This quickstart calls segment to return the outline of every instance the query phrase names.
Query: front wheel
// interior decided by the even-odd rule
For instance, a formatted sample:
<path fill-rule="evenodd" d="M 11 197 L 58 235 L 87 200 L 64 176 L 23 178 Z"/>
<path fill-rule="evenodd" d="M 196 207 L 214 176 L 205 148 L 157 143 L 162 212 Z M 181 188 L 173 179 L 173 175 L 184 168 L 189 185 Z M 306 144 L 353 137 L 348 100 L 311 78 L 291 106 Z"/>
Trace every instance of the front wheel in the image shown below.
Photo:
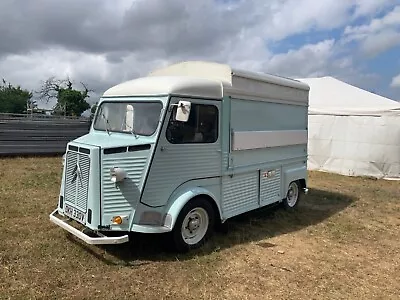
<path fill-rule="evenodd" d="M 210 235 L 214 224 L 214 214 L 213 209 L 209 202 L 202 198 L 195 198 L 186 204 L 181 211 L 172 232 L 172 236 L 175 248 L 180 252 L 185 252 L 189 250 L 201 247 Z"/>

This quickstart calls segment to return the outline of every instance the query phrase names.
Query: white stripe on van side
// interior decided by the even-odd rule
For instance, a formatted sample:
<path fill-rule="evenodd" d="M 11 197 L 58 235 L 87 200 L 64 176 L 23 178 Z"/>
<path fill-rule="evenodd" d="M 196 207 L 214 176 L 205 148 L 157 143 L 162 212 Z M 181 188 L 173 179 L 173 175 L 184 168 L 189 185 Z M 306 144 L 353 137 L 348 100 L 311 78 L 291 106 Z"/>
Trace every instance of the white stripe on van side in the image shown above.
<path fill-rule="evenodd" d="M 275 131 L 239 131 L 233 133 L 232 150 L 241 150 L 254 149 L 276 147 L 287 146 L 292 145 L 307 144 L 308 138 L 307 130 L 279 130 Z"/>

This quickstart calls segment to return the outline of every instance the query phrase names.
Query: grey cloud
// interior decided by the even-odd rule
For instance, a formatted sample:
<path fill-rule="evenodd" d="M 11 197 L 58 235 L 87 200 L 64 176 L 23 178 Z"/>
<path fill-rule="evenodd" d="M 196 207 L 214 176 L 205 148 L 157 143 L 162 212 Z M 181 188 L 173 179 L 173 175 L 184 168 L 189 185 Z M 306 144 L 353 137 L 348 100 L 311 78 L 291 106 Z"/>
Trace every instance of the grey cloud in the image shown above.
<path fill-rule="evenodd" d="M 223 44 L 234 38 L 239 33 L 241 28 L 248 27 L 257 22 L 250 12 L 254 10 L 253 1 L 245 2 L 235 9 L 229 11 L 215 4 L 213 0 L 190 2 L 178 0 L 165 1 L 161 0 L 137 0 L 132 2 L 132 6 L 124 13 L 116 14 L 105 0 L 73 0 L 65 1 L 43 0 L 37 1 L 15 0 L 1 0 L 0 7 L 0 56 L 12 53 L 25 53 L 50 47 L 63 47 L 67 49 L 95 53 L 103 53 L 114 52 L 107 57 L 112 61 L 118 61 L 123 58 L 118 56 L 120 51 L 138 52 L 143 51 L 158 51 L 159 55 L 170 56 L 178 56 L 188 52 L 200 55 L 206 55 L 214 52 Z M 121 1 L 115 1 L 116 6 Z"/>
<path fill-rule="evenodd" d="M 67 0 L 0 0 L 0 75 L 25 86 L 37 86 L 37 82 L 53 75 L 61 77 L 68 72 L 74 80 L 86 82 L 98 95 L 113 84 L 140 76 L 164 64 L 191 59 L 204 59 L 228 63 L 236 67 L 290 76 L 310 76 L 330 73 L 337 69 L 333 62 L 338 48 L 332 49 L 325 43 L 322 48 L 301 47 L 288 53 L 274 55 L 267 50 L 268 43 L 297 33 L 338 26 L 345 21 L 351 3 L 332 0 L 318 6 L 311 0 L 301 2 L 293 0 L 281 1 L 235 0 L 231 1 L 211 0 L 192 1 L 176 0 Z M 351 69 L 351 64 L 341 61 L 338 65 Z"/>
<path fill-rule="evenodd" d="M 321 76 L 323 72 L 329 68 L 330 64 L 334 58 L 335 40 L 326 40 L 315 44 L 306 45 L 295 51 L 289 51 L 289 52 L 276 55 L 271 59 L 264 63 L 264 70 L 267 70 L 271 73 L 278 73 L 285 76 L 292 77 Z M 304 63 L 308 61 L 310 63 Z"/>
<path fill-rule="evenodd" d="M 9 53 L 24 53 L 47 48 L 50 46 L 66 46 L 69 48 L 84 49 L 94 41 L 86 36 L 85 24 L 90 18 L 94 19 L 97 10 L 95 0 L 80 1 L 76 0 L 66 1 L 60 1 L 42 0 L 36 1 L 14 0 L 2 0 L 0 3 L 0 28 L 2 28 L 0 35 L 1 42 L 0 51 L 3 55 Z"/>
<path fill-rule="evenodd" d="M 375 57 L 375 56 L 400 44 L 400 32 L 392 29 L 388 29 L 380 32 L 376 34 L 371 34 L 367 36 L 361 45 L 361 49 L 367 56 L 371 57 Z"/>
<path fill-rule="evenodd" d="M 128 53 L 123 51 L 113 51 L 115 52 L 110 52 L 106 54 L 106 60 L 110 63 L 122 63 L 124 59 L 124 57 L 128 55 Z"/>
<path fill-rule="evenodd" d="M 169 1 L 157 0 L 152 1 L 136 1 L 129 11 L 126 14 L 122 26 L 119 38 L 121 40 L 126 39 L 126 48 L 145 50 L 149 49 L 158 50 L 167 57 L 181 56 L 187 54 L 204 56 L 212 55 L 226 43 L 232 39 L 236 39 L 240 32 L 241 28 L 247 28 L 257 23 L 257 19 L 254 16 L 253 1 L 244 2 L 240 7 L 230 11 L 223 9 L 218 9 L 213 0 L 199 1 L 190 1 L 173 0 Z"/>

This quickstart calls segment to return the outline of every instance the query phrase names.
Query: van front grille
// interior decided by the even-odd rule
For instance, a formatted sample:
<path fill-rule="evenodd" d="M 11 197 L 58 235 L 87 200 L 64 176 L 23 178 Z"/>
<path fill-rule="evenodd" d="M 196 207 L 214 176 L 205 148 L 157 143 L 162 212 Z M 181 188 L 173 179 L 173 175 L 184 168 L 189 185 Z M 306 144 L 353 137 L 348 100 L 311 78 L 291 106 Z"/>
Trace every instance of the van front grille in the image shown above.
<path fill-rule="evenodd" d="M 87 208 L 88 194 L 89 181 L 90 163 L 90 158 L 88 155 L 72 151 L 68 151 L 66 155 L 66 161 L 65 184 L 65 201 L 85 213 Z"/>

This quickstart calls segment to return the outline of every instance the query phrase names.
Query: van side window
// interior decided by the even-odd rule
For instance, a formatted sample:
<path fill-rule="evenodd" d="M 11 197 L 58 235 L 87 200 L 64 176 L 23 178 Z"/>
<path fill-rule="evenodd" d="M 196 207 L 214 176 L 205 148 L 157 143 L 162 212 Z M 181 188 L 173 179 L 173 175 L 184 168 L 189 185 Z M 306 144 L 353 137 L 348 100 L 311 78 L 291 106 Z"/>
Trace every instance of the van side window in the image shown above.
<path fill-rule="evenodd" d="M 177 107 L 174 105 L 166 131 L 166 136 L 168 141 L 173 144 L 202 143 L 213 143 L 217 141 L 218 137 L 218 108 L 213 105 L 196 104 L 192 103 L 189 118 L 187 122 L 176 121 L 175 118 Z"/>

